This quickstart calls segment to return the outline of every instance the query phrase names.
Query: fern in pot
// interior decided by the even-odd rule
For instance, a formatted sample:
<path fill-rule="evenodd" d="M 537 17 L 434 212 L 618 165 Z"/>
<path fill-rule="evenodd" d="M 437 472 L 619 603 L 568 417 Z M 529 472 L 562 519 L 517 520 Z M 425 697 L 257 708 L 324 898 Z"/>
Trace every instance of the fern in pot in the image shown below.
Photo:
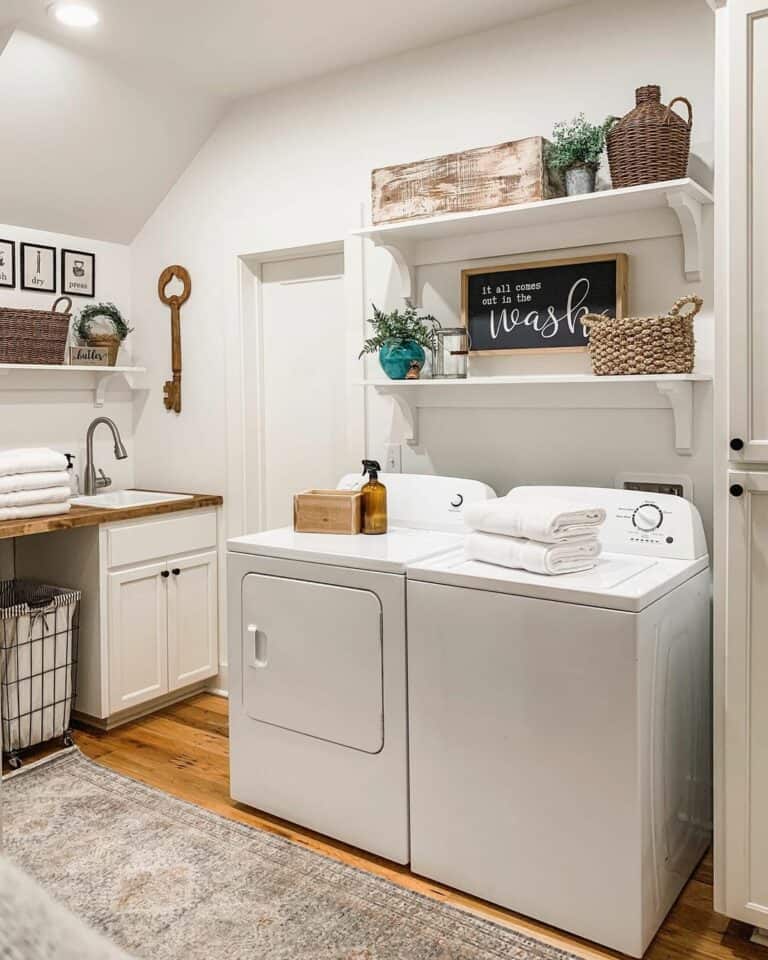
<path fill-rule="evenodd" d="M 405 379 L 416 363 L 419 370 L 425 365 L 425 347 L 434 352 L 436 345 L 435 327 L 439 325 L 435 318 L 430 315 L 419 317 L 415 309 L 409 305 L 403 312 L 396 310 L 386 314 L 373 304 L 373 317 L 367 321 L 374 327 L 374 336 L 365 340 L 359 357 L 378 352 L 380 364 L 389 378 L 395 380 Z"/>
<path fill-rule="evenodd" d="M 568 196 L 594 192 L 597 172 L 605 145 L 606 133 L 615 119 L 611 116 L 603 124 L 595 125 L 588 122 L 582 112 L 569 122 L 560 122 L 555 124 L 551 142 L 546 147 L 546 160 L 550 170 L 559 175 L 565 174 L 566 192 Z"/>

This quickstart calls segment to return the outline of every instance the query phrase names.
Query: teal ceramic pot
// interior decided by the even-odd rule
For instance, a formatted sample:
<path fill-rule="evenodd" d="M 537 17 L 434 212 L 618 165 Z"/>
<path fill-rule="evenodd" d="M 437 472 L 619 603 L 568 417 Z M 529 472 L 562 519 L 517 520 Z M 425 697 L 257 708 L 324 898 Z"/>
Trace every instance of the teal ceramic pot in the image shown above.
<path fill-rule="evenodd" d="M 425 351 L 416 341 L 408 341 L 404 343 L 389 343 L 381 347 L 379 351 L 379 360 L 384 371 L 390 379 L 397 380 L 405 379 L 413 361 L 417 361 L 423 369 L 425 361 Z"/>

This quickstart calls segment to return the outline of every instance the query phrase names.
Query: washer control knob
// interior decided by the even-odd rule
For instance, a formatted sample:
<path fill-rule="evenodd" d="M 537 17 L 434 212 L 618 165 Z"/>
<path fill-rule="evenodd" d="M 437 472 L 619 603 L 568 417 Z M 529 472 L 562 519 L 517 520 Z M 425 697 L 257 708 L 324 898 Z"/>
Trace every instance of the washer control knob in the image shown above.
<path fill-rule="evenodd" d="M 637 507 L 633 514 L 632 518 L 634 526 L 639 530 L 645 532 L 651 532 L 661 527 L 663 520 L 663 512 L 656 504 L 650 503 L 645 503 Z"/>
<path fill-rule="evenodd" d="M 462 494 L 458 493 L 455 498 L 450 501 L 450 505 L 455 508 L 461 507 L 464 501 L 464 498 Z"/>

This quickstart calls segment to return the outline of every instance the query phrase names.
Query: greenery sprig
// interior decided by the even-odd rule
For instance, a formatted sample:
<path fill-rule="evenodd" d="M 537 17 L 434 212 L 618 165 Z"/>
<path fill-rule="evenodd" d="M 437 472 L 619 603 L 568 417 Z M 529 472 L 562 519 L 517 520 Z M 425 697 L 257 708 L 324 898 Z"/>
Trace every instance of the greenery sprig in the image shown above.
<path fill-rule="evenodd" d="M 76 336 L 82 341 L 87 341 L 90 335 L 90 328 L 93 322 L 99 319 L 110 321 L 116 335 L 123 342 L 132 330 L 127 324 L 119 310 L 114 303 L 108 302 L 106 303 L 89 304 L 82 308 L 78 317 L 73 326 Z"/>
<path fill-rule="evenodd" d="M 614 116 L 607 118 L 602 124 L 594 125 L 587 121 L 584 114 L 580 113 L 570 122 L 559 122 L 554 125 L 551 143 L 546 147 L 546 161 L 552 171 L 565 171 L 571 167 L 581 165 L 595 169 L 599 166 L 605 143 L 606 134 L 615 120 Z"/>
<path fill-rule="evenodd" d="M 409 306 L 402 312 L 395 310 L 387 314 L 373 304 L 373 318 L 368 318 L 368 322 L 374 326 L 375 336 L 365 340 L 359 356 L 376 352 L 383 346 L 390 344 L 403 344 L 413 340 L 422 346 L 434 351 L 437 344 L 435 329 L 440 323 L 431 315 L 419 317 L 415 308 Z"/>

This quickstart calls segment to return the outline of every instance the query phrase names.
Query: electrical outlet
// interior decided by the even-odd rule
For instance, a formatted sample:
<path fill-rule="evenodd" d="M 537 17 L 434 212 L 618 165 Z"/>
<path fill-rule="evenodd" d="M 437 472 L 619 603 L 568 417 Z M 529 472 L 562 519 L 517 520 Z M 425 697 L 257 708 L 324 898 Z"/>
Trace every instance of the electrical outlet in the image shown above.
<path fill-rule="evenodd" d="M 388 444 L 385 449 L 385 453 L 384 472 L 389 473 L 402 473 L 402 447 L 398 444 Z"/>

